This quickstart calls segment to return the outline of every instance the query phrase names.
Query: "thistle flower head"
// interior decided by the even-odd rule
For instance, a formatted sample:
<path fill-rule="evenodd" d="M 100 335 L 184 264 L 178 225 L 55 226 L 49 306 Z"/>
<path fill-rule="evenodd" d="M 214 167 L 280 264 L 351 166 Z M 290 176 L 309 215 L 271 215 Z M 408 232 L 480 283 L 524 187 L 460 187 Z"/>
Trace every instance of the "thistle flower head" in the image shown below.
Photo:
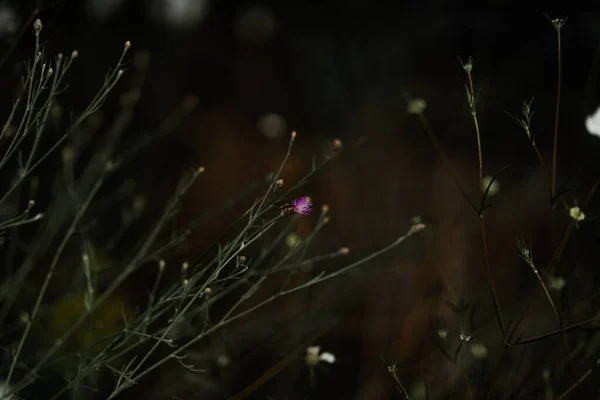
<path fill-rule="evenodd" d="M 298 214 L 300 217 L 309 215 L 312 211 L 312 200 L 307 196 L 303 196 L 292 201 L 293 209 L 293 213 Z"/>

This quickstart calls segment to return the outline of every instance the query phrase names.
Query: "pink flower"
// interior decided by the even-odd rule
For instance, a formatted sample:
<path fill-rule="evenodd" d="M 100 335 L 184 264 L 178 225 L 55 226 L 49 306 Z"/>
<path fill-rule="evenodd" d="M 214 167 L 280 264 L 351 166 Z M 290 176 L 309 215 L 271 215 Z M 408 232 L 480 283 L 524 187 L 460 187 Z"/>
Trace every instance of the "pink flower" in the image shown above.
<path fill-rule="evenodd" d="M 302 217 L 302 216 L 306 216 L 310 214 L 312 210 L 312 200 L 307 196 L 303 196 L 292 201 L 293 209 L 293 213 L 297 214 Z"/>

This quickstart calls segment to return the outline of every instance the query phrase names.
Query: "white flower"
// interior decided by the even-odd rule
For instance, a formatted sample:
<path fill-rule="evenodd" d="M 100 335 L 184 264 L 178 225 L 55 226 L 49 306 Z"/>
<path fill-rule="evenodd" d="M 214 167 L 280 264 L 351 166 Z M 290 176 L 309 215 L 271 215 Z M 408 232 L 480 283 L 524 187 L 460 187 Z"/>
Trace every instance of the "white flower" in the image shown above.
<path fill-rule="evenodd" d="M 325 352 L 320 355 L 320 360 L 328 363 L 331 364 L 335 363 L 335 355 L 331 353 L 327 352 Z"/>
<path fill-rule="evenodd" d="M 571 218 L 575 220 L 576 222 L 580 222 L 584 220 L 585 218 L 585 214 L 579 207 L 575 206 L 569 209 L 569 213 Z"/>
<path fill-rule="evenodd" d="M 425 100 L 421 98 L 416 98 L 410 100 L 407 107 L 407 111 L 408 113 L 417 115 L 422 114 L 424 110 L 425 110 L 427 105 Z"/>
<path fill-rule="evenodd" d="M 441 328 L 437 330 L 439 331 L 437 332 L 439 337 L 444 340 L 448 337 L 448 331 L 445 329 Z"/>
<path fill-rule="evenodd" d="M 594 113 L 586 118 L 585 124 L 588 132 L 589 133 L 594 136 L 600 137 L 600 107 L 598 107 Z"/>
<path fill-rule="evenodd" d="M 305 361 L 308 366 L 313 367 L 323 361 L 331 364 L 335 363 L 336 358 L 334 354 L 327 352 L 320 353 L 320 349 L 321 350 L 320 346 L 309 346 L 306 352 Z"/>

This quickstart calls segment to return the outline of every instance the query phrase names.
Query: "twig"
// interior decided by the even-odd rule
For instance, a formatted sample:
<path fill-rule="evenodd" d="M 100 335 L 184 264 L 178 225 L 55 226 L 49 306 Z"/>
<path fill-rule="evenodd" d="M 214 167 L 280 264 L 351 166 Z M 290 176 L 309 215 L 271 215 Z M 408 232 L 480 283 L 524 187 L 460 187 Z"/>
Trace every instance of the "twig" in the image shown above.
<path fill-rule="evenodd" d="M 412 236 L 425 228 L 424 224 L 418 224 L 411 227 L 408 232 L 387 246 L 337 271 L 318 277 L 296 287 L 283 291 L 278 292 L 260 303 L 233 316 L 226 320 L 222 320 L 179 347 L 168 355 L 147 368 L 138 374 L 130 377 L 131 381 L 137 381 L 164 364 L 170 359 L 179 355 L 193 345 L 201 340 L 208 335 L 229 324 L 261 308 L 277 299 L 343 275 L 355 268 L 366 263 L 379 256 L 395 248 Z M 110 400 L 116 397 L 124 388 L 118 386 L 106 400 Z"/>

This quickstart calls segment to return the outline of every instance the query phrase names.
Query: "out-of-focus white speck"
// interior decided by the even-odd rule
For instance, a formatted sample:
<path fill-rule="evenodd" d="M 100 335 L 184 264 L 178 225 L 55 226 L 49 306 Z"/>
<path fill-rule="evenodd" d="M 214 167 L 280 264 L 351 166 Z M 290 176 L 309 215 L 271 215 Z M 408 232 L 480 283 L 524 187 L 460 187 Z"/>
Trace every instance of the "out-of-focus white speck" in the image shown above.
<path fill-rule="evenodd" d="M 88 15 L 95 19 L 100 20 L 105 20 L 109 18 L 115 14 L 122 7 L 126 0 L 88 0 L 87 2 L 86 11 Z"/>
<path fill-rule="evenodd" d="M 588 132 L 589 133 L 594 136 L 600 137 L 600 107 L 598 107 L 594 113 L 586 118 L 585 124 Z"/>
<path fill-rule="evenodd" d="M 152 18 L 157 22 L 165 24 L 176 29 L 189 29 L 198 25 L 208 12 L 209 6 L 208 0 L 154 0 L 151 5 L 150 14 Z"/>
<path fill-rule="evenodd" d="M 275 14 L 268 8 L 260 6 L 255 6 L 247 9 L 236 17 L 234 30 L 238 37 L 244 40 L 258 44 L 266 42 L 273 38 L 277 30 L 278 25 L 278 21 Z"/>
<path fill-rule="evenodd" d="M 488 195 L 490 197 L 495 195 L 499 192 L 500 188 L 500 186 L 498 181 L 496 178 L 489 188 Z M 483 177 L 483 190 L 485 191 L 488 187 L 493 178 L 493 177 L 488 175 Z"/>
<path fill-rule="evenodd" d="M 327 352 L 322 352 L 320 356 L 320 360 L 327 363 L 331 364 L 335 363 L 335 361 L 336 359 L 334 354 Z"/>
<path fill-rule="evenodd" d="M 19 23 L 19 18 L 13 9 L 9 7 L 9 5 L 4 2 L 0 2 L 0 36 L 9 36 L 13 34 L 17 31 Z"/>
<path fill-rule="evenodd" d="M 292 232 L 293 233 L 291 233 L 287 235 L 285 240 L 286 244 L 289 248 L 294 248 L 301 245 L 302 241 L 299 235 L 296 234 Z"/>
<path fill-rule="evenodd" d="M 448 336 L 448 331 L 445 329 L 442 328 L 438 329 L 438 335 L 441 339 L 445 340 Z"/>
<path fill-rule="evenodd" d="M 268 139 L 275 139 L 282 136 L 286 129 L 286 122 L 284 118 L 280 115 L 272 112 L 270 112 L 261 116 L 258 121 L 257 126 L 258 130 Z"/>
<path fill-rule="evenodd" d="M 217 365 L 222 368 L 224 368 L 228 366 L 230 362 L 230 360 L 228 356 L 224 354 L 220 354 L 217 358 Z"/>
<path fill-rule="evenodd" d="M 565 287 L 566 283 L 565 279 L 562 277 L 556 277 L 550 276 L 548 279 L 548 286 L 551 290 L 560 291 Z"/>
<path fill-rule="evenodd" d="M 470 348 L 471 353 L 475 359 L 484 359 L 487 357 L 488 353 L 487 347 L 484 344 L 480 343 L 473 343 Z"/>

